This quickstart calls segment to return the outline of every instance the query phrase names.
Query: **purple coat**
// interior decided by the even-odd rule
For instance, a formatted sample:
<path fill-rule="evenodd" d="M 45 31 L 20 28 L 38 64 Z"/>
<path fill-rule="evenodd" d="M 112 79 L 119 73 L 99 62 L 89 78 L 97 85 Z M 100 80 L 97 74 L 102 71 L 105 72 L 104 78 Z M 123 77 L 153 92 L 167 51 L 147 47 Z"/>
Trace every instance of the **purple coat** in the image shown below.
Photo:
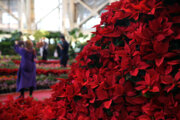
<path fill-rule="evenodd" d="M 33 52 L 33 50 L 31 51 L 27 51 L 26 49 L 22 48 L 17 45 L 15 45 L 15 50 L 17 53 L 21 55 L 21 61 L 19 69 L 17 74 L 18 78 L 17 76 L 17 83 L 16 81 L 17 87 L 17 91 L 19 91 L 23 88 L 28 88 L 32 87 L 36 88 L 36 66 L 34 60 L 35 56 L 36 57 Z"/>

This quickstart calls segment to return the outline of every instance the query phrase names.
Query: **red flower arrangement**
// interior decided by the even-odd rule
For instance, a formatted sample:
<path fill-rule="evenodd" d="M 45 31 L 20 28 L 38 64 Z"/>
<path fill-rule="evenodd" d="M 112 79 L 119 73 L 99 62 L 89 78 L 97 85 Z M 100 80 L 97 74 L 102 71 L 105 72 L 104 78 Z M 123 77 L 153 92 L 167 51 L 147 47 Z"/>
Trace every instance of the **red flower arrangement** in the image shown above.
<path fill-rule="evenodd" d="M 34 61 L 39 64 L 43 63 L 48 64 L 59 64 L 61 62 L 58 60 L 48 60 L 50 61 L 44 60 L 36 60 L 38 61 Z M 16 64 L 20 64 L 20 61 L 18 60 L 11 60 Z"/>
<path fill-rule="evenodd" d="M 17 74 L 18 70 L 19 69 L 12 69 L 4 68 L 0 68 L 0 74 L 3 75 L 8 75 Z"/>
<path fill-rule="evenodd" d="M 43 114 L 48 119 L 52 119 L 65 120 L 69 119 L 74 120 L 96 120 L 100 119 L 107 120 L 174 120 L 180 120 L 180 71 L 179 67 L 180 61 L 180 45 L 179 41 L 180 37 L 180 30 L 179 11 L 180 3 L 175 0 L 170 1 L 166 0 L 154 0 L 150 1 L 146 0 L 121 0 L 106 7 L 107 12 L 103 13 L 101 17 L 101 23 L 95 26 L 97 30 L 94 34 L 95 35 L 84 48 L 82 52 L 76 58 L 77 62 L 72 65 L 70 74 L 68 79 L 60 79 L 61 81 L 53 86 L 52 87 L 53 91 L 52 98 L 44 102 L 45 106 L 45 109 L 41 109 L 39 115 Z M 6 111 L 4 112 L 6 105 L 1 105 L 0 114 L 4 115 Z M 43 112 L 45 110 L 48 112 Z"/>
<path fill-rule="evenodd" d="M 43 75 L 52 74 L 56 75 L 65 74 L 69 72 L 69 70 L 67 69 L 62 70 L 56 69 L 47 69 L 49 70 L 41 69 L 37 69 L 36 72 L 38 74 L 45 74 Z"/>
<path fill-rule="evenodd" d="M 36 69 L 36 73 L 39 74 L 45 74 L 43 75 L 51 74 L 58 75 L 63 74 L 67 74 L 69 71 L 69 69 L 63 69 L 65 70 L 61 69 L 46 69 L 48 70 L 44 69 Z M 0 74 L 3 75 L 8 75 L 17 74 L 18 70 L 19 69 L 14 69 L 4 68 L 0 68 Z"/>

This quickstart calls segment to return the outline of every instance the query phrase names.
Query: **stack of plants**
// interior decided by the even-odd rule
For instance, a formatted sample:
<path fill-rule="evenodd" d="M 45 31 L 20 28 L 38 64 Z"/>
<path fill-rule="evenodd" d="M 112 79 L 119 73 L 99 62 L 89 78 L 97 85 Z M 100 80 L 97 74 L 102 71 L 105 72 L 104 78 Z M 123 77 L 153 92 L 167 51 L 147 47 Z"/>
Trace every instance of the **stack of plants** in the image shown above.
<path fill-rule="evenodd" d="M 101 17 L 101 23 L 95 26 L 97 30 L 94 32 L 95 36 L 91 39 L 80 54 L 76 58 L 77 62 L 72 65 L 70 74 L 68 79 L 60 79 L 61 81 L 52 87 L 54 92 L 51 98 L 43 102 L 37 102 L 31 99 L 13 101 L 11 98 L 6 104 L 0 106 L 0 117 L 3 120 L 8 118 L 11 119 L 15 118 L 20 119 L 43 119 L 47 120 L 51 119 L 64 120 L 180 120 L 180 71 L 179 66 L 180 62 L 179 57 L 180 59 L 180 20 L 179 22 L 180 14 L 180 5 L 179 1 L 173 0 L 121 0 L 106 7 L 107 12 L 103 13 Z"/>

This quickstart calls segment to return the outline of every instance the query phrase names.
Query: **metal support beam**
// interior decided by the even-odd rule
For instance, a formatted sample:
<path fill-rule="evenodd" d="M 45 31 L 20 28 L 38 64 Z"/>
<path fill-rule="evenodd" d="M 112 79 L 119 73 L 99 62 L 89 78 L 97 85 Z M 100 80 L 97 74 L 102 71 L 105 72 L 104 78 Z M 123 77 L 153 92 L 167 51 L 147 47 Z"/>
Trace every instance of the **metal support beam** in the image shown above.
<path fill-rule="evenodd" d="M 61 31 L 62 27 L 61 29 L 61 24 L 60 20 L 61 18 L 60 13 L 61 15 L 61 10 L 60 6 L 61 2 L 62 1 L 58 0 L 58 4 L 59 4 L 58 8 L 58 12 L 59 22 L 60 23 L 58 27 L 59 31 Z"/>
<path fill-rule="evenodd" d="M 106 6 L 109 2 L 108 1 L 106 2 L 100 6 L 95 10 L 92 12 L 91 11 L 91 15 L 90 15 L 86 18 L 81 21 L 77 26 L 79 27 L 86 22 L 92 17 L 96 15 L 93 13 L 97 13 L 99 16 L 98 12 Z"/>
<path fill-rule="evenodd" d="M 23 31 L 23 27 L 24 29 L 23 24 L 22 18 L 23 10 L 23 0 L 19 0 L 18 3 L 18 9 L 19 19 L 18 26 L 20 31 Z"/>
<path fill-rule="evenodd" d="M 35 28 L 37 25 L 39 23 L 45 19 L 47 17 L 54 11 L 57 9 L 59 9 L 60 4 L 58 5 L 50 11 L 45 15 L 42 17 L 35 23 L 34 24 L 33 28 Z M 59 10 L 59 12 L 60 12 L 60 11 Z"/>
<path fill-rule="evenodd" d="M 27 28 L 26 28 L 28 33 L 31 33 L 33 29 L 32 30 L 32 26 L 34 23 L 34 0 L 25 0 L 26 8 L 25 7 L 26 12 L 25 10 L 26 18 Z"/>
<path fill-rule="evenodd" d="M 1 1 L 0 3 L 0 8 L 6 12 L 10 15 L 15 19 L 18 21 L 20 20 L 6 7 L 6 5 L 4 5 Z"/>
<path fill-rule="evenodd" d="M 77 2 L 78 2 L 87 9 L 92 13 L 95 11 L 82 1 L 81 0 L 77 0 Z"/>
<path fill-rule="evenodd" d="M 73 0 L 69 1 L 70 3 L 70 16 L 69 14 L 70 22 L 70 29 L 72 29 L 76 26 L 75 13 L 75 3 L 74 5 L 75 1 Z"/>
<path fill-rule="evenodd" d="M 63 15 L 62 22 L 62 26 L 63 30 L 62 28 L 63 31 L 61 31 L 65 33 L 66 31 L 66 26 L 65 25 L 67 21 L 66 20 L 67 16 L 65 15 L 68 15 L 68 10 L 67 12 L 68 7 L 67 9 L 68 4 L 67 6 L 68 2 L 67 0 L 63 0 L 63 4 L 62 5 L 63 10 L 62 13 L 63 11 L 62 15 L 63 13 L 62 17 Z"/>
<path fill-rule="evenodd" d="M 35 24 L 37 24 L 47 17 L 48 16 L 55 10 L 60 7 L 59 6 L 59 5 L 53 9 L 44 16 L 38 20 Z"/>
<path fill-rule="evenodd" d="M 81 21 L 77 26 L 79 27 L 86 22 L 92 17 L 94 16 L 92 14 L 90 15 Z"/>
<path fill-rule="evenodd" d="M 98 7 L 96 10 L 96 12 L 98 12 L 104 8 L 105 6 L 109 4 L 108 0 L 107 2 L 106 2 Z"/>

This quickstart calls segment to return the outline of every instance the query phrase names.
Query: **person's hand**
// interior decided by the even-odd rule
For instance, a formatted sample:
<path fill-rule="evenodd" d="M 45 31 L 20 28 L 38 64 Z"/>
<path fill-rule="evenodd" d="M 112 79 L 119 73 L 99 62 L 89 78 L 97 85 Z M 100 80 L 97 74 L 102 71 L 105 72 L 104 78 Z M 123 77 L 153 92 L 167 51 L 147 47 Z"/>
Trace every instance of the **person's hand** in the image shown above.
<path fill-rule="evenodd" d="M 62 45 L 58 43 L 58 45 L 62 51 L 63 48 Z"/>
<path fill-rule="evenodd" d="M 19 44 L 18 43 L 18 41 L 15 41 L 15 45 Z"/>
<path fill-rule="evenodd" d="M 63 47 L 62 46 L 59 42 L 58 45 L 59 47 Z"/>

